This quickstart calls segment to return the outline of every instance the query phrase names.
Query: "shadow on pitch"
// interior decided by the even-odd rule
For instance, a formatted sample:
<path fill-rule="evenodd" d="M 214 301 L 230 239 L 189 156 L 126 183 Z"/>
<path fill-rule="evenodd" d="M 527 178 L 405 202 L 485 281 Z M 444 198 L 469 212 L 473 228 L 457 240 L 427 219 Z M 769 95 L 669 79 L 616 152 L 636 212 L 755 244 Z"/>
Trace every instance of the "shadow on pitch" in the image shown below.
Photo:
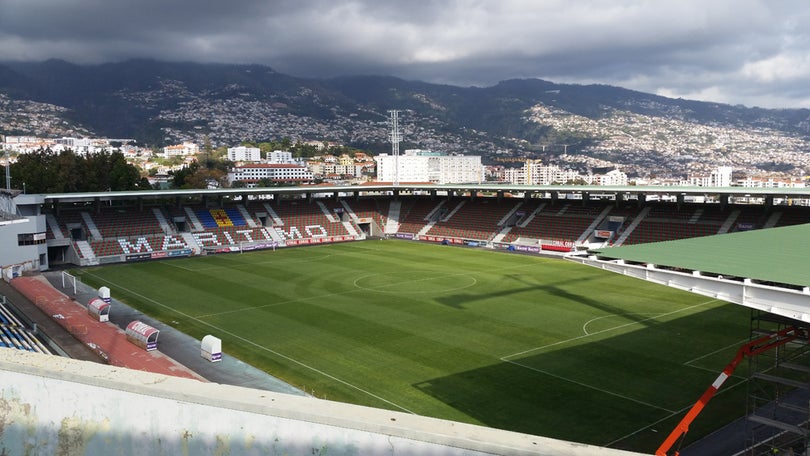
<path fill-rule="evenodd" d="M 418 390 L 439 400 L 486 426 L 530 434 L 599 445 L 604 445 L 668 417 L 694 402 L 728 362 L 723 356 L 704 360 L 699 368 L 683 364 L 700 353 L 709 353 L 724 345 L 737 342 L 748 334 L 748 312 L 744 309 L 727 305 L 669 321 L 659 322 L 653 327 L 638 325 L 636 329 L 613 335 L 606 332 L 595 337 L 575 338 L 571 342 L 503 358 L 494 364 L 414 384 Z M 652 452 L 680 415 L 656 426 L 657 430 L 646 429 L 616 446 Z M 695 336 L 707 332 L 715 337 L 703 347 L 695 346 Z M 739 407 L 739 414 L 745 413 L 745 401 L 730 404 Z M 682 351 L 678 347 L 691 347 Z"/>
<path fill-rule="evenodd" d="M 620 315 L 632 321 L 646 325 L 656 325 L 656 321 L 644 315 L 627 314 L 626 309 L 604 303 L 589 297 L 593 295 L 592 289 L 588 289 L 589 278 L 579 277 L 575 279 L 550 283 L 533 282 L 522 275 L 512 274 L 504 274 L 503 279 L 515 281 L 522 285 L 488 293 L 460 293 L 436 297 L 435 301 L 443 305 L 453 308 L 463 310 L 469 305 L 477 302 L 495 299 L 506 298 L 520 294 L 535 292 L 540 296 L 553 298 L 554 303 L 543 301 L 544 306 L 558 302 L 561 306 L 567 303 L 574 303 L 584 305 L 603 312 L 608 315 Z M 581 294 L 570 291 L 567 286 L 574 284 L 588 292 Z"/>

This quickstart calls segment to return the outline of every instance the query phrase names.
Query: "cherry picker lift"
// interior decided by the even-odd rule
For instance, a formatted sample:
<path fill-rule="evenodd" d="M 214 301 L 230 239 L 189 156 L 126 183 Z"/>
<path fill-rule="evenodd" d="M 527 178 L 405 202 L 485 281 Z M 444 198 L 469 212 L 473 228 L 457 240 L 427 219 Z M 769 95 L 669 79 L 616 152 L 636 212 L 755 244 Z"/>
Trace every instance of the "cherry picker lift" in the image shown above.
<path fill-rule="evenodd" d="M 709 401 L 716 393 L 723 384 L 733 373 L 737 367 L 744 358 L 750 358 L 767 351 L 784 345 L 799 338 L 808 339 L 808 334 L 803 330 L 792 325 L 781 330 L 753 340 L 741 346 L 732 361 L 727 365 L 716 379 L 705 391 L 656 451 L 656 456 L 666 456 L 675 444 L 685 436 L 689 429 L 690 424 L 695 420 Z M 678 456 L 680 451 L 676 450 L 673 455 Z"/>

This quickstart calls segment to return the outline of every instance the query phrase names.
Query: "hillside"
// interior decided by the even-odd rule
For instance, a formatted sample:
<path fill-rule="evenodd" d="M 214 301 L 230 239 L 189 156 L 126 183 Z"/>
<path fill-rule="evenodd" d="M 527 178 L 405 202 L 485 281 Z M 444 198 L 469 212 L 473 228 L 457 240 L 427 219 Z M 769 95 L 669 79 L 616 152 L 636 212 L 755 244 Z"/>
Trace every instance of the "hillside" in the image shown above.
<path fill-rule="evenodd" d="M 619 165 L 631 174 L 679 174 L 724 164 L 751 172 L 776 170 L 797 174 L 810 167 L 808 134 L 810 110 L 772 110 L 668 98 L 604 85 L 568 85 L 539 80 L 508 80 L 491 87 L 459 87 L 377 76 L 357 76 L 321 80 L 298 78 L 278 73 L 268 66 L 179 63 L 139 60 L 82 67 L 54 59 L 39 63 L 0 63 L 0 134 L 31 134 L 53 136 L 89 134 L 112 137 L 133 137 L 143 143 L 157 145 L 209 137 L 214 145 L 233 145 L 245 140 L 258 141 L 289 137 L 295 140 L 331 140 L 378 153 L 388 151 L 387 109 L 400 109 L 406 147 L 483 155 L 486 162 L 517 161 L 529 157 L 583 169 Z"/>

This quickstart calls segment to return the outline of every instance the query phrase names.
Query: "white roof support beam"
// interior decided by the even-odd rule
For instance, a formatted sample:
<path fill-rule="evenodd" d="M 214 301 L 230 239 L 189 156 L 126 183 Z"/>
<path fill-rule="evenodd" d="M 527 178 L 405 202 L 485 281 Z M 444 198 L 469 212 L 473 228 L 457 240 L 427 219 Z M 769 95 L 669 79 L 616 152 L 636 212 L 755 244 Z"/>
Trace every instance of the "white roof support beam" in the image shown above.
<path fill-rule="evenodd" d="M 806 287 L 801 290 L 757 283 L 747 277 L 741 280 L 737 278 L 731 279 L 722 276 L 705 275 L 699 271 L 677 271 L 658 267 L 652 264 L 627 264 L 623 260 L 609 259 L 600 259 L 596 256 L 568 256 L 569 260 L 576 261 L 586 265 L 701 295 L 786 317 L 810 323 L 810 288 Z"/>

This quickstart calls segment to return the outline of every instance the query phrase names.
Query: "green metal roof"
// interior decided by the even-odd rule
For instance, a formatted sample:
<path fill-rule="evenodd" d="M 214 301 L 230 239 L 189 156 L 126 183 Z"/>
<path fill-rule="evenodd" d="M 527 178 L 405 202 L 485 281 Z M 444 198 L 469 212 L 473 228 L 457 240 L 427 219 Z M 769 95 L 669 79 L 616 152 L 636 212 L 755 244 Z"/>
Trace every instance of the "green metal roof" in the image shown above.
<path fill-rule="evenodd" d="M 810 224 L 773 228 L 671 241 L 598 249 L 591 250 L 600 257 L 699 271 L 723 275 L 804 287 L 810 285 Z"/>

